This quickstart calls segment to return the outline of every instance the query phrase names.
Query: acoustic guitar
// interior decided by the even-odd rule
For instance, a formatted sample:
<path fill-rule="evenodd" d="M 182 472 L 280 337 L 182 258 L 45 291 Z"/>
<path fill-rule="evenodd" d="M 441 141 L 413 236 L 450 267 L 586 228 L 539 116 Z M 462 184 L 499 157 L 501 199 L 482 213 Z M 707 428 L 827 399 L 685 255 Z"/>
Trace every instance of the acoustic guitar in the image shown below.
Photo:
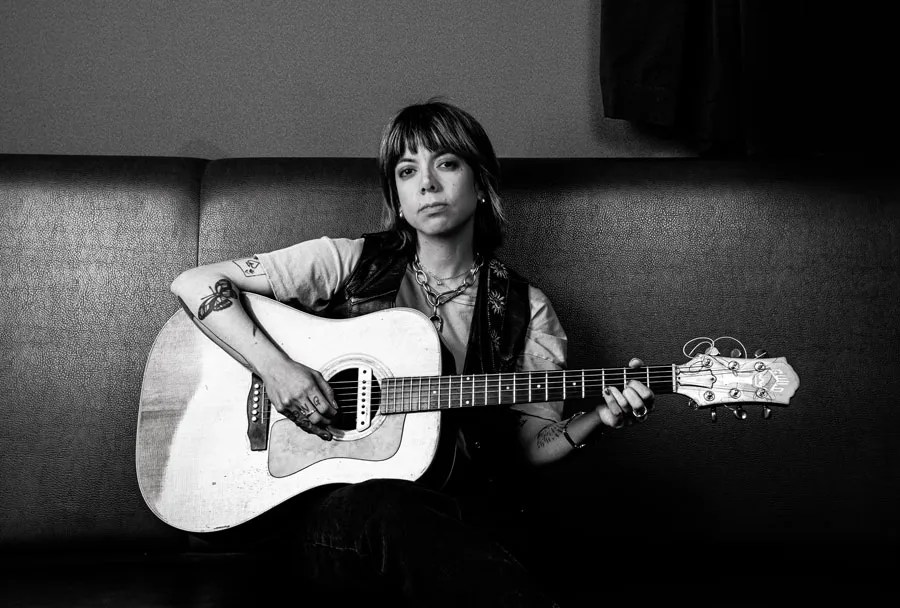
<path fill-rule="evenodd" d="M 183 310 L 173 315 L 159 333 L 146 363 L 140 397 L 136 443 L 136 470 L 142 496 L 155 515 L 171 526 L 190 532 L 208 532 L 226 529 L 248 521 L 306 490 L 327 484 L 359 482 L 375 478 L 420 479 L 437 453 L 442 411 L 515 404 L 600 397 L 605 385 L 623 386 L 631 379 L 638 379 L 658 394 L 679 393 L 690 397 L 698 408 L 725 406 L 745 416 L 739 404 L 787 405 L 800 383 L 797 375 L 784 358 L 742 358 L 723 356 L 712 349 L 680 365 L 533 372 L 475 375 L 441 375 L 441 352 L 438 334 L 428 317 L 413 309 L 395 308 L 350 319 L 337 320 L 318 318 L 257 294 L 242 293 L 242 304 L 261 329 L 291 358 L 321 372 L 335 392 L 340 411 L 331 427 L 334 437 L 329 443 L 305 432 L 275 410 L 268 400 L 264 382 L 201 331 Z"/>

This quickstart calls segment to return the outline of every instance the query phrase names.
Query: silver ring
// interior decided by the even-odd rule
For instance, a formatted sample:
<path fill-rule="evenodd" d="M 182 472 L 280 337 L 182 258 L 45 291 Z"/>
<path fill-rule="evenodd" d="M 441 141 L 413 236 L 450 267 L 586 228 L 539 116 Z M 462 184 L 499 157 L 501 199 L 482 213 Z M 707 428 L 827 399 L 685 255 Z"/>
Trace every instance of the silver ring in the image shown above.
<path fill-rule="evenodd" d="M 643 420 L 647 417 L 648 413 L 648 408 L 644 407 L 642 408 L 641 409 L 642 414 L 638 414 L 636 410 L 632 409 L 632 415 L 637 419 L 642 421 Z"/>

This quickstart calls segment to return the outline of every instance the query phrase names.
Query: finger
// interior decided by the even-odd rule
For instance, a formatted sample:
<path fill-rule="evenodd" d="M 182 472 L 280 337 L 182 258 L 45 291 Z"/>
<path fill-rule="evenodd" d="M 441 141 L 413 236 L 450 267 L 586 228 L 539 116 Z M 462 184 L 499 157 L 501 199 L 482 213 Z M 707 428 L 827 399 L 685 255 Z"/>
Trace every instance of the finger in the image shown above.
<path fill-rule="evenodd" d="M 607 390 L 612 398 L 615 405 L 618 406 L 618 410 L 623 414 L 631 414 L 631 405 L 623 394 L 622 391 L 615 386 L 608 386 L 606 390 Z M 615 410 L 611 405 L 611 409 Z"/>
<path fill-rule="evenodd" d="M 651 389 L 641 382 L 636 380 L 630 380 L 628 386 L 636 392 L 647 407 L 651 407 L 655 399 L 655 395 Z"/>
<path fill-rule="evenodd" d="M 636 390 L 633 387 L 629 386 L 623 391 L 623 395 L 627 400 L 630 406 L 632 415 L 635 419 L 642 420 L 647 416 L 648 409 L 643 400 Z"/>
<path fill-rule="evenodd" d="M 325 400 L 323 405 L 327 408 L 325 410 L 319 409 L 326 417 L 332 418 L 338 414 L 338 406 L 337 401 L 331 386 L 319 372 L 315 372 L 314 377 L 318 389 L 320 394 Z M 319 407 L 317 404 L 317 410 Z"/>
<path fill-rule="evenodd" d="M 301 397 L 293 398 L 286 409 L 293 411 L 300 417 L 309 419 L 313 425 L 323 427 L 331 422 L 321 415 L 309 399 Z"/>
<path fill-rule="evenodd" d="M 327 425 L 331 423 L 331 418 L 338 412 L 327 400 L 325 396 L 320 394 L 315 390 L 308 396 L 308 403 L 313 408 L 313 412 L 319 414 Z"/>
<path fill-rule="evenodd" d="M 325 429 L 312 423 L 310 419 L 306 417 L 300 417 L 296 422 L 299 427 L 306 432 L 317 436 L 326 441 L 331 441 L 333 437 L 332 433 Z"/>
<path fill-rule="evenodd" d="M 613 418 L 613 424 L 609 425 L 615 428 L 620 428 L 624 422 L 624 411 L 622 406 L 627 403 L 622 396 L 618 389 L 614 387 L 606 387 L 603 392 L 603 396 L 608 410 Z"/>
<path fill-rule="evenodd" d="M 636 369 L 645 366 L 644 361 L 638 358 L 633 358 L 628 362 L 628 367 L 632 369 Z"/>
<path fill-rule="evenodd" d="M 613 428 L 619 428 L 623 425 L 622 416 L 618 416 L 612 413 L 609 407 L 604 404 L 599 404 L 595 410 L 600 418 L 602 423 L 607 426 Z"/>

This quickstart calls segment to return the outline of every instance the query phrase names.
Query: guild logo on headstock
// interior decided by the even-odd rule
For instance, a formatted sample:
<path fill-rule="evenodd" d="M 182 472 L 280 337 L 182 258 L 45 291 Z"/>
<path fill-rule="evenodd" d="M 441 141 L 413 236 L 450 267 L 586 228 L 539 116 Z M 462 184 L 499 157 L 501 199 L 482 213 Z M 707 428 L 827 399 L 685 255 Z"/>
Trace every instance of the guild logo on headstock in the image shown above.
<path fill-rule="evenodd" d="M 768 368 L 753 375 L 752 385 L 757 389 L 761 388 L 771 392 L 778 393 L 784 391 L 786 386 L 790 384 L 790 380 L 782 369 L 774 368 Z"/>

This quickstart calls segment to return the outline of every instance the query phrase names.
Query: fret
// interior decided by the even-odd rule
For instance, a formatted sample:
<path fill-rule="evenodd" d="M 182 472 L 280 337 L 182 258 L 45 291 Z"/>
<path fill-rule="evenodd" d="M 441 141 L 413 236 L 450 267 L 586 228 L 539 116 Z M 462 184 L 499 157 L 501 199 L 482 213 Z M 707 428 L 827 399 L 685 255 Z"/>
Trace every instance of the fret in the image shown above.
<path fill-rule="evenodd" d="M 605 389 L 606 385 L 605 374 L 605 368 L 601 368 L 601 388 Z"/>
<path fill-rule="evenodd" d="M 444 400 L 444 407 L 448 408 L 452 407 L 452 377 L 444 377 L 440 380 L 443 388 Z"/>
<path fill-rule="evenodd" d="M 581 385 L 582 399 L 586 398 L 585 391 L 585 372 L 583 368 L 581 371 Z"/>
<path fill-rule="evenodd" d="M 511 404 L 515 402 L 514 374 L 503 374 L 500 378 L 501 384 L 503 385 L 501 390 L 506 396 L 506 402 Z M 509 382 L 513 380 L 512 384 Z M 503 400 L 501 396 L 501 403 Z"/>
<path fill-rule="evenodd" d="M 545 399 L 549 402 L 564 400 L 566 392 L 565 381 L 565 372 L 561 370 L 554 370 L 545 373 L 547 382 Z"/>
<path fill-rule="evenodd" d="M 627 368 L 623 368 L 623 386 L 622 390 L 624 391 L 627 386 L 628 379 L 627 374 L 628 376 L 628 368 L 626 367 Z"/>
<path fill-rule="evenodd" d="M 417 400 L 417 410 L 421 411 L 428 409 L 428 405 L 427 401 L 423 397 L 423 384 L 427 379 L 427 377 L 419 377 L 418 381 Z"/>
<path fill-rule="evenodd" d="M 549 372 L 545 372 L 545 381 L 544 385 L 545 391 L 545 398 L 544 400 L 545 402 L 549 401 Z"/>
<path fill-rule="evenodd" d="M 528 401 L 529 403 L 533 402 L 532 395 L 532 372 L 528 372 Z"/>

